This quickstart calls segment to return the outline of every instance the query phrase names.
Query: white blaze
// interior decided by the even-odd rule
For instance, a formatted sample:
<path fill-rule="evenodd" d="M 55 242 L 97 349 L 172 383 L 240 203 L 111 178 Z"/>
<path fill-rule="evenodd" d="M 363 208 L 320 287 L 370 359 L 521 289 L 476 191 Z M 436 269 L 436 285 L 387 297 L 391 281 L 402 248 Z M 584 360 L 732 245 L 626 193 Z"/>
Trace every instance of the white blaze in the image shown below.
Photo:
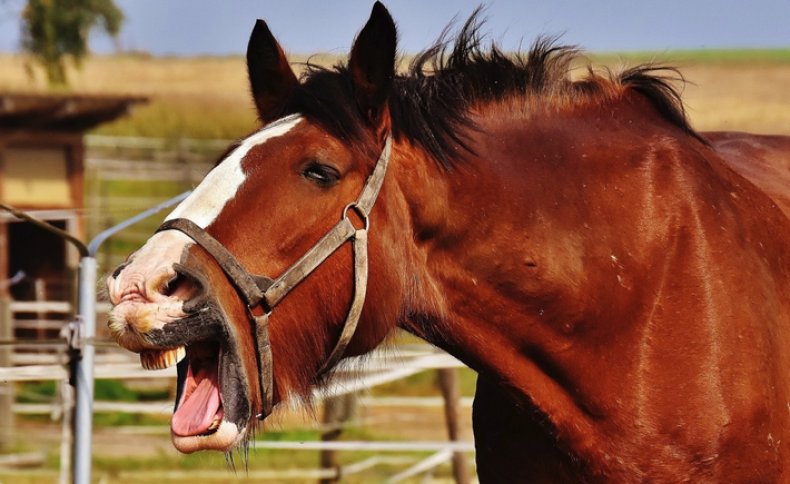
<path fill-rule="evenodd" d="M 185 218 L 190 220 L 200 227 L 204 229 L 214 221 L 228 201 L 232 199 L 247 177 L 242 168 L 242 161 L 250 150 L 254 147 L 260 145 L 273 138 L 284 135 L 299 123 L 302 119 L 300 115 L 295 114 L 281 119 L 267 126 L 244 140 L 229 156 L 213 169 L 193 191 L 166 219 Z"/>

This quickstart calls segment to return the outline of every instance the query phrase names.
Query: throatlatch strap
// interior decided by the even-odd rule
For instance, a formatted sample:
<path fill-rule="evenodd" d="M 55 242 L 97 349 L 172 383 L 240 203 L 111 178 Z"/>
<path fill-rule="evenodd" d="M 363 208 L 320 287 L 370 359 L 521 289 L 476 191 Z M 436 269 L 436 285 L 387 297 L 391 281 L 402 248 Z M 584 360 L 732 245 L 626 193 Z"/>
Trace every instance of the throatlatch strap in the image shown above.
<path fill-rule="evenodd" d="M 366 296 L 368 269 L 367 240 L 367 230 L 357 230 L 354 236 L 353 248 L 354 254 L 354 296 L 343 328 L 340 336 L 334 348 L 319 373 L 323 374 L 337 364 L 343 356 L 346 348 L 354 334 L 360 317 Z"/>
<path fill-rule="evenodd" d="M 259 382 L 262 401 L 262 406 L 261 413 L 256 416 L 261 421 L 273 411 L 273 360 L 268 329 L 269 322 L 268 313 L 259 316 L 250 315 L 254 325 L 251 329 L 256 336 L 257 343 L 256 346 L 259 369 Z"/>

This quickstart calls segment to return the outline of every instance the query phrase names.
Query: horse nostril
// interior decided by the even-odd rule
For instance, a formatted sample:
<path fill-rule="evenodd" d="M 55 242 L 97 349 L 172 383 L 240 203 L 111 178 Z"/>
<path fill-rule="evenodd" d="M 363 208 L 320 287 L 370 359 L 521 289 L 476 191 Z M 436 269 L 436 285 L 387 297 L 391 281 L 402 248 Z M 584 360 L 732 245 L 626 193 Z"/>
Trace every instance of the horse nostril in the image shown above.
<path fill-rule="evenodd" d="M 176 273 L 176 275 L 166 283 L 161 292 L 164 295 L 168 297 L 172 297 L 180 287 L 188 283 L 186 276 L 180 273 Z"/>
<path fill-rule="evenodd" d="M 190 302 L 197 298 L 202 292 L 203 285 L 198 278 L 192 275 L 189 271 L 185 271 L 180 267 L 177 266 L 174 275 L 162 285 L 159 292 L 163 295 L 169 298 L 177 298 L 185 302 Z"/>
<path fill-rule="evenodd" d="M 176 264 L 174 267 L 177 276 L 168 284 L 169 290 L 168 296 L 177 297 L 184 301 L 183 310 L 188 313 L 194 312 L 205 306 L 207 299 L 206 282 L 203 275 L 200 272 L 181 264 Z"/>
<path fill-rule="evenodd" d="M 112 273 L 112 278 L 115 279 L 119 276 L 122 271 L 128 266 L 130 262 L 127 261 L 119 265 Z"/>

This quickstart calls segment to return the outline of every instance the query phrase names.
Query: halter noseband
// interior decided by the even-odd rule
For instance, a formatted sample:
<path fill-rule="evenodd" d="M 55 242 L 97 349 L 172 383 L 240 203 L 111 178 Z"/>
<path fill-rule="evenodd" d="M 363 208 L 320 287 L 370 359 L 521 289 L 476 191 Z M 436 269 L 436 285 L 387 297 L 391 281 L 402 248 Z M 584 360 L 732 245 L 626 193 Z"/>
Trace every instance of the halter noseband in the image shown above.
<path fill-rule="evenodd" d="M 341 358 L 355 331 L 365 299 L 368 273 L 367 234 L 369 227 L 369 214 L 377 198 L 387 170 L 391 148 L 391 137 L 387 136 L 383 149 L 373 171 L 369 176 L 358 199 L 345 207 L 338 223 L 332 228 L 309 250 L 277 279 L 251 274 L 240 263 L 219 241 L 189 219 L 178 218 L 165 221 L 156 231 L 177 230 L 187 235 L 212 256 L 230 280 L 245 303 L 251 325 L 251 333 L 255 341 L 262 407 L 256 418 L 262 420 L 271 413 L 273 406 L 273 379 L 272 356 L 268 331 L 269 315 L 277 304 L 293 289 L 347 241 L 353 240 L 354 274 L 354 296 L 344 325 L 337 343 L 319 372 L 324 373 L 333 367 Z M 364 221 L 364 228 L 358 230 L 348 218 L 348 210 L 352 210 Z"/>

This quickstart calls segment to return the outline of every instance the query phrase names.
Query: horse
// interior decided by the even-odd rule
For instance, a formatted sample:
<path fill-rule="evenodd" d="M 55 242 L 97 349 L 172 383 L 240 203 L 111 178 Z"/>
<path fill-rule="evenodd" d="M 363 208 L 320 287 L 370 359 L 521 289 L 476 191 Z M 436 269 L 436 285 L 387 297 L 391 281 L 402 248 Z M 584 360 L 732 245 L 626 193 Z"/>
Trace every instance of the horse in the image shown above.
<path fill-rule="evenodd" d="M 248 44 L 247 64 L 252 95 L 262 127 L 234 145 L 157 232 L 106 279 L 112 304 L 110 330 L 120 345 L 138 354 L 147 369 L 178 365 L 178 388 L 171 428 L 174 447 L 186 453 L 207 449 L 226 451 L 245 445 L 258 420 L 265 419 L 276 405 L 294 397 L 308 400 L 312 388 L 326 382 L 339 359 L 370 352 L 398 326 L 449 352 L 478 373 L 473 419 L 478 476 L 482 482 L 788 481 L 790 430 L 790 140 L 738 133 L 699 133 L 689 124 L 670 68 L 650 65 L 570 76 L 578 51 L 541 37 L 526 52 L 510 56 L 484 41 L 477 13 L 460 28 L 453 42 L 444 37 L 414 59 L 408 72 L 396 72 L 396 27 L 386 8 L 378 2 L 355 39 L 347 62 L 332 68 L 310 67 L 298 78 L 265 22 L 257 20 Z"/>

